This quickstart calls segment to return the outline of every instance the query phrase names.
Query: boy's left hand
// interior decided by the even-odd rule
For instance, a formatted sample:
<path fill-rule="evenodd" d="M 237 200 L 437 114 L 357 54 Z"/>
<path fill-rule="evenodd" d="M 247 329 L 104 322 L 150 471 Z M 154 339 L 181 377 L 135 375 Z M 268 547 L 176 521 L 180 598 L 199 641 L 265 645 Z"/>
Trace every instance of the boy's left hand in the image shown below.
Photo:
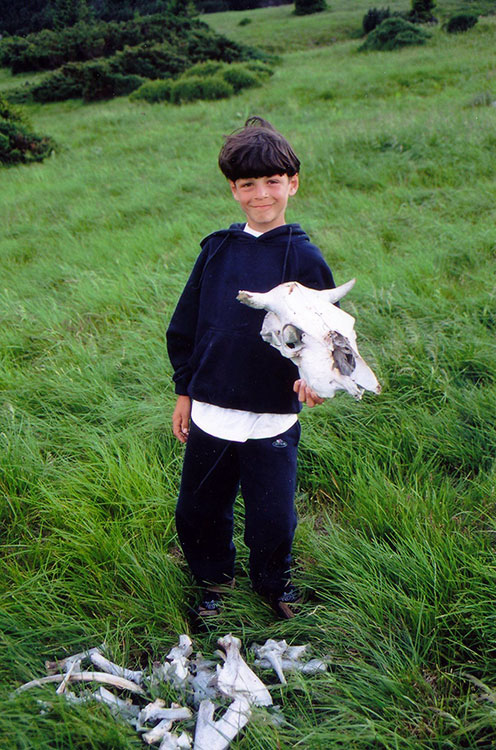
<path fill-rule="evenodd" d="M 299 379 L 295 381 L 293 388 L 294 392 L 298 394 L 298 398 L 301 403 L 305 403 L 308 407 L 313 407 L 317 405 L 323 404 L 325 399 L 318 396 L 306 383 L 303 379 Z"/>

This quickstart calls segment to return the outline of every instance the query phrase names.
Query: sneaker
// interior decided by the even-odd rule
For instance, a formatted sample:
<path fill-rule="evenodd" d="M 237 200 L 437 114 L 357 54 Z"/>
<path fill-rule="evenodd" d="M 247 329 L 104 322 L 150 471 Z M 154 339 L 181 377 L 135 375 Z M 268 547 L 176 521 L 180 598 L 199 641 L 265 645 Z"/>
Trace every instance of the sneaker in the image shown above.
<path fill-rule="evenodd" d="M 292 584 L 289 584 L 279 596 L 271 597 L 269 600 L 272 608 L 280 619 L 291 619 L 297 615 L 299 611 L 299 606 L 303 599 L 301 592 Z"/>
<path fill-rule="evenodd" d="M 216 627 L 221 615 L 223 596 L 223 592 L 233 588 L 235 584 L 235 579 L 231 579 L 227 584 L 220 585 L 214 589 L 203 587 L 199 601 L 194 604 L 189 610 L 192 618 L 194 628 L 198 630 L 208 630 L 210 626 Z"/>

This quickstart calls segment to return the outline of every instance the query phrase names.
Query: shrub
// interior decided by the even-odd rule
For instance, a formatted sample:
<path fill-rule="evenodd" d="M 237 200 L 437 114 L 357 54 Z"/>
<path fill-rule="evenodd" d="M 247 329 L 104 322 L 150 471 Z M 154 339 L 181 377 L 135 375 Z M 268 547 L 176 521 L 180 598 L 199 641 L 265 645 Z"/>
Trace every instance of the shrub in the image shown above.
<path fill-rule="evenodd" d="M 83 65 L 83 87 L 82 94 L 85 101 L 93 101 L 114 98 L 112 97 L 126 95 L 139 88 L 145 82 L 142 77 L 135 75 L 125 75 L 112 71 L 110 67 L 102 62 L 96 62 Z"/>
<path fill-rule="evenodd" d="M 154 81 L 148 81 L 143 84 L 130 95 L 130 99 L 133 101 L 146 101 L 152 103 L 156 103 L 166 101 L 170 101 L 171 96 L 172 80 L 156 80 Z"/>
<path fill-rule="evenodd" d="M 323 11 L 327 9 L 327 5 L 326 0 L 295 0 L 295 8 L 294 13 L 297 15 L 305 15 Z"/>
<path fill-rule="evenodd" d="M 223 79 L 229 83 L 233 88 L 236 94 L 244 88 L 254 87 L 261 85 L 261 80 L 254 71 L 251 71 L 241 64 L 235 64 L 225 67 L 221 74 Z"/>
<path fill-rule="evenodd" d="M 186 40 L 194 28 L 198 34 L 215 34 L 203 22 L 183 17 L 176 17 L 167 12 L 120 23 L 112 22 L 82 23 L 57 31 L 45 30 L 36 34 L 31 34 L 24 38 L 18 37 L 6 38 L 0 42 L 0 64 L 11 67 L 12 73 L 17 73 L 35 70 L 55 69 L 68 62 L 82 62 L 101 57 L 108 57 L 127 46 L 148 45 L 170 41 L 175 47 L 181 39 Z"/>
<path fill-rule="evenodd" d="M 477 15 L 469 13 L 461 13 L 451 18 L 446 25 L 446 31 L 449 33 L 454 33 L 465 32 L 474 26 L 478 21 Z"/>
<path fill-rule="evenodd" d="M 391 15 L 389 8 L 370 8 L 364 16 L 362 22 L 363 31 L 365 35 L 369 33 L 379 25 L 380 23 Z"/>
<path fill-rule="evenodd" d="M 430 34 L 413 24 L 400 17 L 392 16 L 386 19 L 369 34 L 364 43 L 360 46 L 359 50 L 363 51 L 374 50 L 391 50 L 405 46 L 424 44 L 427 39 L 430 38 Z"/>
<path fill-rule="evenodd" d="M 80 98 L 83 94 L 84 81 L 83 66 L 77 63 L 68 63 L 39 83 L 31 87 L 31 92 L 32 98 L 36 101 L 43 102 L 60 101 L 72 98 Z"/>
<path fill-rule="evenodd" d="M 212 76 L 202 79 L 201 91 L 202 93 L 201 98 L 208 100 L 215 100 L 224 98 L 228 98 L 235 93 L 234 87 L 222 77 L 218 76 Z"/>
<path fill-rule="evenodd" d="M 133 47 L 127 47 L 106 60 L 111 69 L 116 73 L 137 75 L 152 79 L 172 77 L 177 76 L 188 68 L 189 62 L 185 55 L 180 54 L 175 47 L 168 43 L 150 45 L 144 44 Z"/>
<path fill-rule="evenodd" d="M 33 99 L 40 102 L 59 101 L 71 98 L 83 98 L 87 101 L 91 101 L 129 94 L 144 83 L 144 79 L 135 75 L 124 75 L 114 72 L 104 61 L 83 64 L 79 63 L 69 63 L 63 66 L 30 90 Z"/>
<path fill-rule="evenodd" d="M 437 19 L 433 16 L 433 11 L 436 6 L 435 0 L 412 0 L 411 10 L 407 18 L 413 23 L 437 23 Z"/>
<path fill-rule="evenodd" d="M 201 86 L 203 79 L 197 76 L 193 76 L 180 79 L 172 83 L 171 89 L 170 100 L 172 103 L 179 104 L 194 101 L 202 98 L 202 91 Z"/>
<path fill-rule="evenodd" d="M 244 26 L 248 25 L 252 23 L 252 19 L 247 17 L 243 17 L 238 23 L 238 26 Z"/>
<path fill-rule="evenodd" d="M 223 62 L 215 60 L 210 60 L 193 65 L 184 72 L 182 77 L 205 77 L 214 75 L 220 72 L 225 66 Z"/>
<path fill-rule="evenodd" d="M 219 76 L 197 77 L 183 77 L 172 83 L 170 101 L 175 104 L 190 102 L 201 99 L 215 99 L 226 98 L 234 94 L 234 89 L 229 83 Z"/>
<path fill-rule="evenodd" d="M 53 140 L 46 136 L 38 136 L 32 133 L 28 122 L 18 109 L 14 107 L 0 95 L 0 163 L 6 165 L 41 161 L 53 152 L 55 145 Z"/>

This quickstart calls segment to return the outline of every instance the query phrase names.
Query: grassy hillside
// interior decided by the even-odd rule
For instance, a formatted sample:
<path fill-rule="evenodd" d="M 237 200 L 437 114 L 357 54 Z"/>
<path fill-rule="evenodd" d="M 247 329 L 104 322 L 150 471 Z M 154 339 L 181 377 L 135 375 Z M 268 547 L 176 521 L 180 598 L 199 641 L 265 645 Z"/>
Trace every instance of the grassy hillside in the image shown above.
<path fill-rule="evenodd" d="M 256 719 L 232 746 L 248 750 L 298 747 L 308 750 L 348 749 L 491 748 L 496 739 L 493 693 L 496 684 L 494 599 L 495 471 L 496 439 L 495 260 L 496 256 L 495 107 L 471 104 L 496 98 L 494 51 L 495 17 L 487 17 L 466 34 L 449 37 L 437 27 L 428 45 L 392 53 L 357 54 L 358 38 L 289 51 L 268 85 L 226 101 L 180 106 L 131 104 L 126 98 L 89 106 L 76 101 L 28 108 L 36 130 L 54 136 L 61 149 L 43 164 L 2 170 L 0 201 L 0 533 L 2 564 L 0 568 L 0 748 L 129 749 L 143 746 L 134 731 L 112 720 L 104 706 L 69 707 L 48 688 L 9 701 L 9 693 L 20 683 L 44 674 L 44 660 L 106 642 L 112 659 L 130 667 L 162 657 L 188 627 L 187 604 L 194 590 L 177 548 L 173 517 L 182 453 L 169 428 L 174 398 L 164 340 L 167 321 L 196 256 L 200 237 L 241 217 L 215 161 L 223 136 L 256 112 L 268 118 L 288 136 L 303 161 L 301 190 L 292 201 L 287 220 L 300 222 L 323 251 L 339 284 L 356 275 L 357 285 L 342 306 L 356 317 L 360 349 L 384 385 L 383 394 L 357 403 L 342 394 L 316 410 L 304 410 L 298 497 L 300 521 L 295 547 L 298 583 L 316 592 L 300 619 L 274 624 L 269 609 L 249 590 L 240 518 L 237 525 L 238 580 L 219 635 L 232 631 L 246 645 L 272 637 L 296 644 L 311 642 L 317 655 L 331 655 L 331 672 L 315 677 L 290 677 L 286 688 L 272 690 L 287 722 L 277 727 Z M 302 37 L 333 13 L 293 22 Z M 251 11 L 252 18 L 268 19 L 261 40 L 282 8 Z M 215 648 L 215 635 L 195 637 L 195 645 L 209 655 Z M 218 14 L 211 23 L 229 23 L 236 28 L 240 14 Z M 53 707 L 41 715 L 36 698 L 49 700 Z M 351 10 L 349 29 L 361 15 Z"/>

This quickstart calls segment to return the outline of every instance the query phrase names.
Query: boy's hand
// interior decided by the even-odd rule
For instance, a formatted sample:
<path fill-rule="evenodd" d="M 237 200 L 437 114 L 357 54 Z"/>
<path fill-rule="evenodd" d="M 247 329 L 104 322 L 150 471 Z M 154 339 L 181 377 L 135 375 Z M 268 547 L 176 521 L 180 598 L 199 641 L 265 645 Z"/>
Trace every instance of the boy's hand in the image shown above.
<path fill-rule="evenodd" d="M 325 399 L 320 397 L 308 386 L 304 380 L 299 379 L 295 381 L 293 388 L 294 392 L 298 394 L 298 398 L 301 403 L 305 403 L 308 407 L 313 407 L 317 405 L 323 404 Z"/>
<path fill-rule="evenodd" d="M 184 395 L 180 395 L 177 399 L 175 408 L 172 417 L 173 433 L 178 440 L 182 443 L 186 443 L 189 433 L 189 429 L 191 410 L 191 400 L 189 396 Z"/>

